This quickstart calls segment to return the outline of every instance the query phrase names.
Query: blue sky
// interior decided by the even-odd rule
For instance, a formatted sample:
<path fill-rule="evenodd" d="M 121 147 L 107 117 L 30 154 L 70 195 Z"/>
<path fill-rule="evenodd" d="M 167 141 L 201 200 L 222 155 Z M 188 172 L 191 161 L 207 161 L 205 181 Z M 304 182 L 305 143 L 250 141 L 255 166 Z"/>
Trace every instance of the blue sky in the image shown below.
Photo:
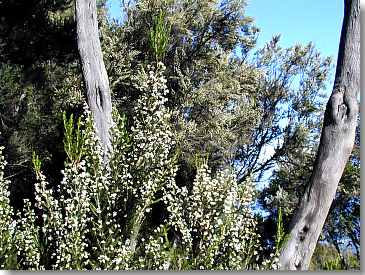
<path fill-rule="evenodd" d="M 281 34 L 281 45 L 287 47 L 299 43 L 307 43 L 312 41 L 321 52 L 322 54 L 331 56 L 335 59 L 337 54 L 343 15 L 343 1 L 339 0 L 248 0 L 247 5 L 246 14 L 254 18 L 257 26 L 261 29 L 261 32 L 258 45 L 262 45 L 269 40 L 274 34 Z"/>
<path fill-rule="evenodd" d="M 109 9 L 109 16 L 112 18 L 119 20 L 121 19 L 122 15 L 121 7 L 120 6 L 121 0 L 107 0 L 107 5 Z"/>

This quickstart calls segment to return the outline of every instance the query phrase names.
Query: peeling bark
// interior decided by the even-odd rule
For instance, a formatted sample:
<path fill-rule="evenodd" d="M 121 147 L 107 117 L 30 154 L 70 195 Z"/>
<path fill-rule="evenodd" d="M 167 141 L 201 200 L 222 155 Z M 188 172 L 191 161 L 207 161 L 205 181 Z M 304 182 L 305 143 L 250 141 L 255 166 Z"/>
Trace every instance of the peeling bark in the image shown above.
<path fill-rule="evenodd" d="M 292 270 L 307 270 L 312 256 L 332 202 L 335 196 L 337 187 L 353 147 L 354 143 L 358 112 L 359 112 L 358 99 L 360 92 L 360 11 L 359 0 L 344 0 L 344 13 L 334 87 L 326 108 L 320 142 L 309 185 L 307 187 L 298 209 L 295 213 L 290 225 L 289 238 L 282 248 L 280 258 L 281 269 Z"/>
<path fill-rule="evenodd" d="M 77 37 L 78 47 L 82 68 L 84 81 L 86 89 L 88 104 L 94 120 L 94 127 L 102 145 L 104 162 L 107 162 L 109 153 L 111 152 L 111 141 L 109 131 L 113 123 L 112 118 L 112 110 L 111 95 L 108 78 L 103 59 L 99 37 L 97 15 L 96 0 L 76 0 L 76 9 Z"/>

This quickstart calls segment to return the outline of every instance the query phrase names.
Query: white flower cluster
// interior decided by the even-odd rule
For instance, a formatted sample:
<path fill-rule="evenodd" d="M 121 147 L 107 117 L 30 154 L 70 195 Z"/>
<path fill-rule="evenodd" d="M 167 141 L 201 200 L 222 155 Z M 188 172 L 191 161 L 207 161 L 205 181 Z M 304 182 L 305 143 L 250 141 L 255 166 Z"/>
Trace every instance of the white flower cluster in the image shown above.
<path fill-rule="evenodd" d="M 162 76 L 165 68 L 163 64 L 159 63 L 155 72 L 151 69 L 148 74 L 141 75 L 141 79 L 145 79 L 140 88 L 142 92 L 135 106 L 135 123 L 131 130 L 133 139 L 134 147 L 132 153 L 132 166 L 134 178 L 133 181 L 133 192 L 134 200 L 138 202 L 134 214 L 134 223 L 131 229 L 133 230 L 131 241 L 133 245 L 140 226 L 145 215 L 150 212 L 152 206 L 158 198 L 156 196 L 158 191 L 162 191 L 164 187 L 174 181 L 176 170 L 176 166 L 171 155 L 172 149 L 175 143 L 170 124 L 170 120 L 171 114 L 165 106 L 168 90 L 166 86 L 166 79 Z"/>
<path fill-rule="evenodd" d="M 45 268 L 41 264 L 41 241 L 39 237 L 38 227 L 36 225 L 36 217 L 31 205 L 30 201 L 26 199 L 24 202 L 24 214 L 22 215 L 18 212 L 19 219 L 17 224 L 15 242 L 17 248 L 17 256 L 22 259 L 22 265 L 25 269 L 34 270 L 41 270 Z"/>
<path fill-rule="evenodd" d="M 264 259 L 260 267 L 259 265 L 258 270 L 279 270 L 281 266 L 279 262 L 279 252 L 275 252 L 270 254 L 268 259 Z"/>
<path fill-rule="evenodd" d="M 28 199 L 24 201 L 24 213 L 17 213 L 17 218 L 14 220 L 14 210 L 10 204 L 10 194 L 9 190 L 11 182 L 4 178 L 4 170 L 6 162 L 2 153 L 4 148 L 0 146 L 0 269 L 13 269 L 18 267 L 17 263 L 18 259 L 21 259 L 23 267 L 30 270 L 40 270 L 44 268 L 40 264 L 41 255 L 40 246 L 40 242 L 38 234 L 38 229 L 35 224 L 36 222 L 36 217 L 33 211 L 31 211 L 31 204 Z"/>
<path fill-rule="evenodd" d="M 218 269 L 241 270 L 254 268 L 254 252 L 259 249 L 258 235 L 256 231 L 256 222 L 250 208 L 253 198 L 254 189 L 250 182 L 239 186 L 231 170 L 222 170 L 214 177 L 206 164 L 202 164 L 198 169 L 191 192 L 188 192 L 186 188 L 174 188 L 174 194 L 166 195 L 170 218 L 168 222 L 181 234 L 182 244 L 186 260 L 193 269 Z"/>
<path fill-rule="evenodd" d="M 93 130 L 91 115 L 85 105 L 85 110 L 83 119 L 81 120 L 82 126 L 85 130 L 84 141 L 84 157 L 80 162 L 73 165 L 66 165 L 64 172 L 64 177 L 61 183 L 59 192 L 61 194 L 61 209 L 64 209 L 63 215 L 64 229 L 62 241 L 59 245 L 60 252 L 56 264 L 59 264 L 58 269 L 93 269 L 97 270 L 106 269 L 119 269 L 125 267 L 120 259 L 125 258 L 126 254 L 123 239 L 122 227 L 118 219 L 120 215 L 119 203 L 122 198 L 121 188 L 116 181 L 112 178 L 113 173 L 109 166 L 104 166 L 102 158 L 102 150 L 98 139 Z"/>
<path fill-rule="evenodd" d="M 4 148 L 0 146 L 0 268 L 4 269 L 9 267 L 9 263 L 12 254 L 14 233 L 13 227 L 13 221 L 12 217 L 13 211 L 12 207 L 10 205 L 10 198 L 9 200 L 10 193 L 9 189 L 10 185 L 10 181 L 4 178 L 4 170 L 6 163 L 5 159 L 2 153 Z"/>
<path fill-rule="evenodd" d="M 74 269 L 78 270 L 87 269 L 105 269 L 118 268 L 116 259 L 124 257 L 122 243 L 119 241 L 122 237 L 121 225 L 117 220 L 118 207 L 117 202 L 117 194 L 113 193 L 112 182 L 110 178 L 110 170 L 102 167 L 101 148 L 92 128 L 92 121 L 89 112 L 85 108 L 85 115 L 80 121 L 79 129 L 83 129 L 82 137 L 83 141 L 78 144 L 83 148 L 77 148 L 81 155 L 81 159 L 76 155 L 74 160 L 70 154 L 65 164 L 62 181 L 57 188 L 51 188 L 39 168 L 36 168 L 37 181 L 35 185 L 35 201 L 34 208 L 29 201 L 25 201 L 24 213 L 20 213 L 14 230 L 16 234 L 14 238 L 17 247 L 16 260 L 21 264 L 16 268 L 29 269 Z M 1 191 L 3 191 L 4 205 L 8 207 L 7 213 L 1 213 L 0 221 L 7 221 L 10 225 L 12 211 L 8 198 L 9 194 L 7 190 L 9 183 L 1 180 Z M 4 232 L 9 235 L 10 230 L 5 228 Z M 1 169 L 5 162 L 1 158 Z M 14 245 L 8 247 L 14 250 Z M 3 180 L 3 171 L 0 175 Z M 5 248 L 1 242 L 0 247 Z"/>

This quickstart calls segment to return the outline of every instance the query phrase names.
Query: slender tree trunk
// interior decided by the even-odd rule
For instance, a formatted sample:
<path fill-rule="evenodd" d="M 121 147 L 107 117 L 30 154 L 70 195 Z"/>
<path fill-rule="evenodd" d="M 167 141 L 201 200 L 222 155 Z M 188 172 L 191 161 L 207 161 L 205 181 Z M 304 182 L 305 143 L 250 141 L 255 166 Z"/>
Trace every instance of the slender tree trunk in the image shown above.
<path fill-rule="evenodd" d="M 309 268 L 310 261 L 322 229 L 346 163 L 353 147 L 358 113 L 358 98 L 360 90 L 360 13 L 359 0 L 344 0 L 344 16 L 340 42 L 334 87 L 326 108 L 320 142 L 310 181 L 298 209 L 295 213 L 290 225 L 289 239 L 284 245 L 281 251 L 280 262 L 282 269 L 297 270 L 305 270 Z"/>
<path fill-rule="evenodd" d="M 111 143 L 109 131 L 113 123 L 112 118 L 112 112 L 111 95 L 108 78 L 103 59 L 99 37 L 97 15 L 96 0 L 76 0 L 76 9 L 77 37 L 78 47 L 86 90 L 88 103 L 90 110 L 93 115 L 95 129 L 97 134 L 100 139 L 104 155 L 104 162 L 106 162 L 108 158 L 108 154 L 111 150 Z"/>

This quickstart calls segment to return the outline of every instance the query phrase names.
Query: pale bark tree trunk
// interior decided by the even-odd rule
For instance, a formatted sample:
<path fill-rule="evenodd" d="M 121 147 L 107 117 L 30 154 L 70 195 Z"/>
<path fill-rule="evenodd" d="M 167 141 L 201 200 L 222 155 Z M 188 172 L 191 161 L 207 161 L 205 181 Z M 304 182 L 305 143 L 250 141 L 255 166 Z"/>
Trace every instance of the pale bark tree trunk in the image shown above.
<path fill-rule="evenodd" d="M 78 47 L 86 89 L 88 104 L 94 120 L 94 126 L 97 134 L 100 139 L 103 151 L 104 162 L 108 161 L 108 155 L 111 151 L 111 141 L 109 131 L 113 123 L 112 118 L 112 110 L 111 95 L 108 78 L 103 59 L 99 37 L 97 15 L 96 0 L 76 0 L 76 12 L 77 34 Z"/>
<path fill-rule="evenodd" d="M 341 34 L 334 87 L 326 108 L 320 142 L 309 185 L 291 222 L 289 232 L 289 238 L 282 248 L 280 258 L 281 268 L 291 270 L 305 270 L 309 268 L 309 264 L 329 210 L 335 195 L 338 184 L 353 147 L 358 113 L 358 99 L 360 91 L 360 13 L 359 0 L 344 0 L 344 16 Z"/>

